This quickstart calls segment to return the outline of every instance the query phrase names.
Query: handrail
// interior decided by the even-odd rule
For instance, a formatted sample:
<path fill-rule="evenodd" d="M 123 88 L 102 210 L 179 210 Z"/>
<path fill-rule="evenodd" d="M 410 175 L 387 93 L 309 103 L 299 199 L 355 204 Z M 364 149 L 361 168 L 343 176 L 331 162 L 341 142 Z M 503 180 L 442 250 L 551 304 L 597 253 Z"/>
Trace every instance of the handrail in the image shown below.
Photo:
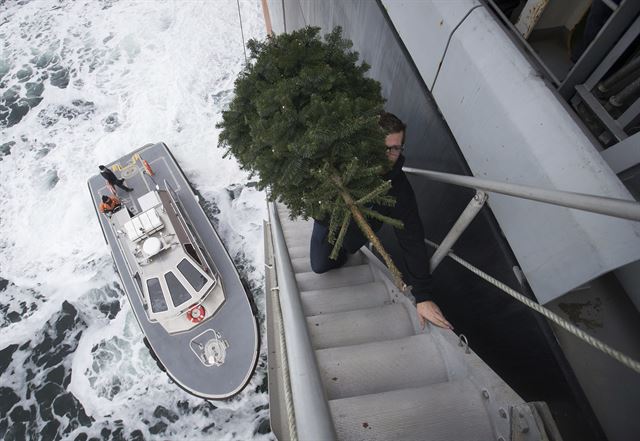
<path fill-rule="evenodd" d="M 405 172 L 418 174 L 437 181 L 459 185 L 476 189 L 476 194 L 449 233 L 440 245 L 432 242 L 425 238 L 425 242 L 436 249 L 430 264 L 430 269 L 432 273 L 444 256 L 448 255 L 467 269 L 547 318 L 577 337 L 640 374 L 640 362 L 617 350 L 583 331 L 568 321 L 539 304 L 533 301 L 455 255 L 451 250 L 452 246 L 480 209 L 486 197 L 481 190 L 490 191 L 542 202 L 635 220 L 640 220 L 640 204 L 633 202 L 603 197 L 567 192 L 547 190 L 513 184 L 509 184 L 466 176 L 416 169 L 404 167 Z"/>
<path fill-rule="evenodd" d="M 516 184 L 506 183 L 473 177 L 407 167 L 403 167 L 403 171 L 425 177 L 440 182 L 453 184 L 470 188 L 503 194 L 550 204 L 602 214 L 635 221 L 640 221 L 640 203 L 633 201 L 579 193 L 544 189 Z"/>
<path fill-rule="evenodd" d="M 269 214 L 271 221 L 274 252 L 277 260 L 276 265 L 276 270 L 289 365 L 291 388 L 295 413 L 298 439 L 303 440 L 317 439 L 330 441 L 336 439 L 335 431 L 316 360 L 312 347 L 295 277 L 278 214 L 274 202 L 268 202 Z"/>
<path fill-rule="evenodd" d="M 448 256 L 470 271 L 535 311 L 552 321 L 565 330 L 582 340 L 586 343 L 608 355 L 638 373 L 640 373 L 640 362 L 617 350 L 605 343 L 580 329 L 579 327 L 564 319 L 550 310 L 535 302 L 496 279 L 467 262 L 456 255 L 452 251 L 448 251 Z M 425 238 L 425 243 L 435 248 L 439 248 L 439 245 Z"/>

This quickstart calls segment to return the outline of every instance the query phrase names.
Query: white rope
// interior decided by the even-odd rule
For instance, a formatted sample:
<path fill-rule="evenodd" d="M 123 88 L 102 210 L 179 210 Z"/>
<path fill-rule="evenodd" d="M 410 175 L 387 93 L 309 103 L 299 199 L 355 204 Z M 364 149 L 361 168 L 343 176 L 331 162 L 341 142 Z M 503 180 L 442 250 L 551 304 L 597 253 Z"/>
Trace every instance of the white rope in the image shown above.
<path fill-rule="evenodd" d="M 596 338 L 586 333 L 571 323 L 554 313 L 548 309 L 533 301 L 501 282 L 470 264 L 450 251 L 448 254 L 451 258 L 472 272 L 516 299 L 544 316 L 577 337 L 615 359 L 640 374 L 640 362 L 613 348 Z M 428 244 L 435 248 L 439 246 L 425 238 L 425 240 Z"/>
<path fill-rule="evenodd" d="M 289 425 L 289 433 L 291 441 L 297 441 L 297 430 L 290 383 L 290 377 L 288 365 L 288 361 L 284 331 L 281 306 L 280 303 L 279 288 L 275 287 L 270 291 L 275 292 L 273 300 L 276 302 L 276 309 L 278 324 L 278 328 L 280 348 L 281 364 L 283 376 L 283 384 L 286 408 L 287 418 Z"/>

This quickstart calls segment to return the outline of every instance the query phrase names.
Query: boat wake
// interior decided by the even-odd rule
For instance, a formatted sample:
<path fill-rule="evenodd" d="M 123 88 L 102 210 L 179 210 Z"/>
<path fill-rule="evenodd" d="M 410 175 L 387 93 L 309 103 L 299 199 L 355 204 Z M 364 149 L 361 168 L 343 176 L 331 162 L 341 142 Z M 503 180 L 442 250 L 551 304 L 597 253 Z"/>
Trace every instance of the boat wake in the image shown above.
<path fill-rule="evenodd" d="M 257 191 L 234 161 L 225 159 L 216 147 L 220 112 L 230 98 L 234 80 L 244 61 L 235 2 L 152 2 L 110 1 L 79 3 L 65 0 L 58 2 L 3 2 L 0 6 L 0 37 L 4 43 L 0 60 L 0 324 L 0 435 L 7 439 L 190 439 L 270 439 L 266 389 L 265 352 L 262 348 L 255 376 L 243 392 L 230 401 L 212 404 L 187 394 L 162 373 L 149 353 L 121 287 L 90 202 L 86 198 L 86 179 L 97 172 L 97 165 L 108 162 L 147 142 L 165 141 L 204 200 L 208 213 L 256 302 L 261 332 L 264 307 L 261 222 L 265 218 L 264 193 Z M 240 0 L 245 36 L 264 36 L 259 0 Z"/>

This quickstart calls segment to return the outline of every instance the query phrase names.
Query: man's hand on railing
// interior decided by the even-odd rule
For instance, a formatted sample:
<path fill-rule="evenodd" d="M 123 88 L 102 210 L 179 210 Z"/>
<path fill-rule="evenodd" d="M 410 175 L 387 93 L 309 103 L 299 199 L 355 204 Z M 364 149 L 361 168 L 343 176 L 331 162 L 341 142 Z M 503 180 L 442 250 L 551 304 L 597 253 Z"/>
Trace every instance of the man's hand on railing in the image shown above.
<path fill-rule="evenodd" d="M 453 326 L 448 322 L 442 313 L 439 307 L 432 301 L 425 301 L 417 304 L 416 306 L 421 327 L 424 328 L 426 320 L 433 324 L 439 327 L 447 329 L 453 330 Z"/>

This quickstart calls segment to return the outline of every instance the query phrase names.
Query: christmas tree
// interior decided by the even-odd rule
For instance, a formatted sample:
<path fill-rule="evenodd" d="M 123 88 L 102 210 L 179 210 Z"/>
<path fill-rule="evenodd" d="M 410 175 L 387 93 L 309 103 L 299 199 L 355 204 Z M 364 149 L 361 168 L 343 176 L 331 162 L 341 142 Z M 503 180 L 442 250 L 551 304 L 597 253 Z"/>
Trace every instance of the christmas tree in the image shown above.
<path fill-rule="evenodd" d="M 404 287 L 401 275 L 365 218 L 374 218 L 401 228 L 401 222 L 383 215 L 375 210 L 376 205 L 393 205 L 395 200 L 387 194 L 391 184 L 383 179 L 384 172 L 389 170 L 390 164 L 385 154 L 384 133 L 377 123 L 384 103 L 378 82 L 364 76 L 370 67 L 365 63 L 357 64 L 359 53 L 350 50 L 352 43 L 342 38 L 341 29 L 337 27 L 321 41 L 318 27 L 307 27 L 291 33 L 268 37 L 264 42 L 250 40 L 247 45 L 250 51 L 249 61 L 235 82 L 235 96 L 218 127 L 222 129 L 218 145 L 237 158 L 242 168 L 258 175 L 258 188 L 269 187 L 271 200 L 278 200 L 287 205 L 292 215 L 329 220 L 329 240 L 334 246 L 332 258 L 337 257 L 350 221 L 354 220 L 382 257 L 394 276 L 397 286 Z"/>

